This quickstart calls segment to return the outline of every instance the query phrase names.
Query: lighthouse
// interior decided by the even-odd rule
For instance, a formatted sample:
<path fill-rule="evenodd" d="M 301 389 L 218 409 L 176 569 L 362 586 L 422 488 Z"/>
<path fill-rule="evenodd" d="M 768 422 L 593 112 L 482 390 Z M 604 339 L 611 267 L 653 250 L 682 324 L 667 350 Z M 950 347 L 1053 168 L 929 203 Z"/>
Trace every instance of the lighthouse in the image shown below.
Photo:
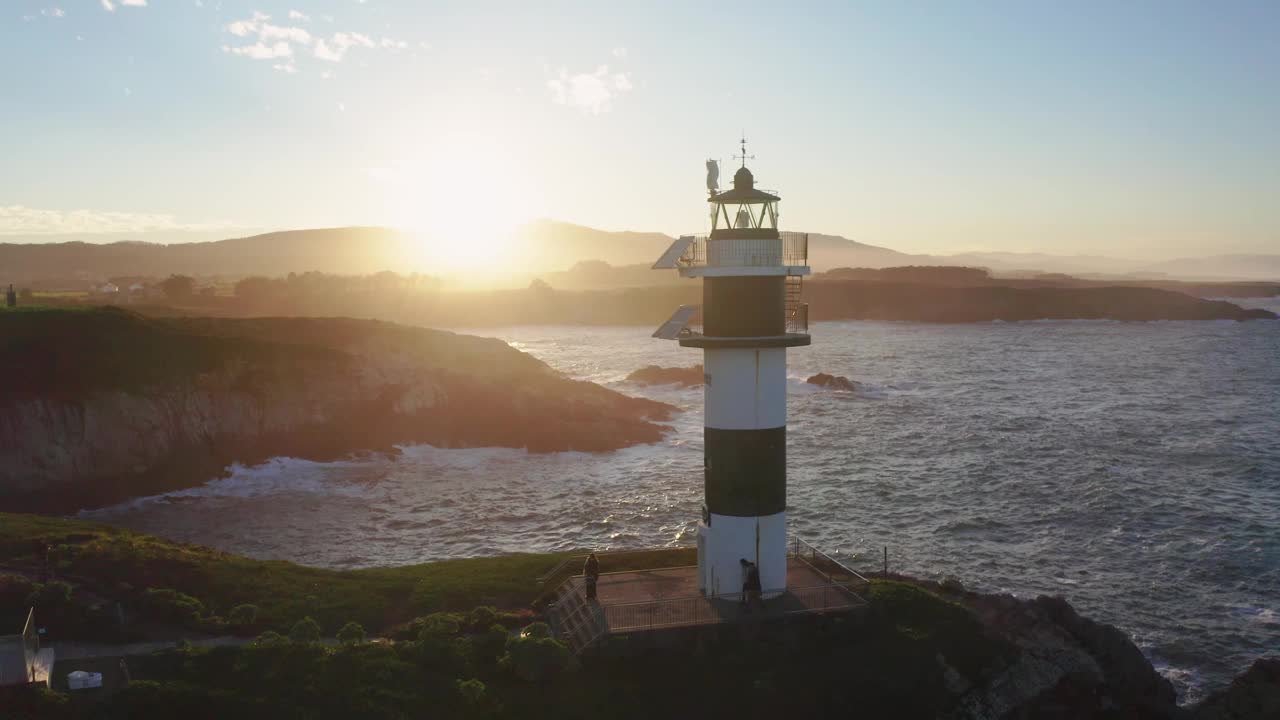
<path fill-rule="evenodd" d="M 743 559 L 757 564 L 765 598 L 786 590 L 787 568 L 786 491 L 786 349 L 810 345 L 806 305 L 800 302 L 801 279 L 811 272 L 807 264 L 807 234 L 778 232 L 779 196 L 756 187 L 742 139 L 741 166 L 735 172 L 731 188 L 719 191 L 717 162 L 707 160 L 707 182 L 710 228 L 708 234 L 680 236 L 652 267 L 677 270 L 682 277 L 702 280 L 702 306 L 682 306 L 653 335 L 703 350 L 705 419 L 704 438 L 704 502 L 697 532 L 698 586 L 704 595 L 737 597 L 743 590 Z"/>

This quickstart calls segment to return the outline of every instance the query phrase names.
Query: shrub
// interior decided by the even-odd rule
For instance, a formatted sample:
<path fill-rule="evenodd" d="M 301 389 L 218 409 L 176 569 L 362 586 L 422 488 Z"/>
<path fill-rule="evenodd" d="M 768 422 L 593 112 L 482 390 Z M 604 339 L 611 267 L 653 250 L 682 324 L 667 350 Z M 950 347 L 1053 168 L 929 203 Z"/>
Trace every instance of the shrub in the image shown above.
<path fill-rule="evenodd" d="M 317 622 L 308 615 L 293 625 L 289 634 L 289 639 L 294 642 L 303 643 L 311 643 L 318 642 L 321 638 L 321 629 Z"/>
<path fill-rule="evenodd" d="M 446 614 L 440 613 L 419 619 L 418 648 L 420 659 L 426 665 L 441 669 L 457 669 L 465 665 L 465 652 L 468 642 L 458 637 L 460 626 L 456 619 Z"/>
<path fill-rule="evenodd" d="M 28 604 L 28 600 L 35 595 L 35 584 L 25 577 L 20 575 L 0 574 L 0 605 L 9 606 L 16 606 Z"/>
<path fill-rule="evenodd" d="M 565 645 L 551 638 L 539 638 L 522 636 L 510 641 L 507 646 L 507 653 L 502 660 L 502 666 L 511 671 L 518 677 L 529 682 L 538 682 L 556 676 L 568 668 L 572 657 Z"/>
<path fill-rule="evenodd" d="M 148 588 L 145 592 L 143 598 L 143 607 L 150 614 L 158 618 L 193 625 L 197 623 L 205 610 L 204 605 L 198 599 L 172 589 L 164 589 Z"/>
<path fill-rule="evenodd" d="M 233 626 L 239 628 L 247 628 L 252 626 L 257 622 L 258 608 L 256 605 L 248 604 L 241 604 L 232 608 L 227 617 L 228 622 Z"/>
<path fill-rule="evenodd" d="M 496 665 L 505 651 L 507 643 L 511 636 L 507 628 L 500 624 L 495 623 L 483 632 L 472 637 L 471 641 L 475 660 L 484 667 L 492 667 Z"/>
<path fill-rule="evenodd" d="M 289 643 L 289 639 L 279 633 L 272 631 L 268 631 L 261 634 L 255 638 L 251 645 L 255 647 L 277 647 Z"/>
<path fill-rule="evenodd" d="M 498 622 L 499 615 L 496 609 L 490 606 L 478 606 L 469 613 L 468 620 L 468 626 L 470 630 L 475 631 L 485 630 L 491 627 L 494 623 Z"/>
<path fill-rule="evenodd" d="M 357 644 L 362 642 L 366 639 L 366 634 L 363 626 L 355 622 L 349 622 L 338 631 L 337 636 L 338 641 L 344 644 Z"/>
<path fill-rule="evenodd" d="M 547 623 L 539 621 L 530 624 L 521 630 L 520 637 L 525 638 L 538 639 L 551 638 L 551 633 L 549 625 Z"/>
<path fill-rule="evenodd" d="M 55 610 L 65 608 L 71 604 L 72 586 L 65 582 L 59 581 L 52 581 L 42 584 L 35 584 L 26 604 L 35 606 L 38 610 Z"/>
<path fill-rule="evenodd" d="M 479 705 L 484 699 L 487 691 L 485 684 L 478 679 L 470 679 L 468 680 L 457 680 L 456 683 L 457 690 L 467 704 L 471 706 Z"/>

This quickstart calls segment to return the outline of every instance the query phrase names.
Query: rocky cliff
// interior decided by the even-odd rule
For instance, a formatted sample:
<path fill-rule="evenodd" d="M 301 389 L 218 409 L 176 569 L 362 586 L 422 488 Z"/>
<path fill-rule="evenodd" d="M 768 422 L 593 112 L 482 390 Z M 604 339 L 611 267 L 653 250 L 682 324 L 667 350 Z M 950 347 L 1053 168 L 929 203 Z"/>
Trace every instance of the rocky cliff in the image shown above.
<path fill-rule="evenodd" d="M 116 308 L 79 311 L 0 312 L 0 502 L 9 508 L 74 509 L 203 482 L 233 462 L 253 462 L 275 455 L 324 458 L 411 441 L 451 446 L 519 446 L 533 451 L 608 450 L 660 439 L 669 406 L 563 378 L 541 362 L 496 340 L 371 321 L 343 319 L 147 319 Z"/>

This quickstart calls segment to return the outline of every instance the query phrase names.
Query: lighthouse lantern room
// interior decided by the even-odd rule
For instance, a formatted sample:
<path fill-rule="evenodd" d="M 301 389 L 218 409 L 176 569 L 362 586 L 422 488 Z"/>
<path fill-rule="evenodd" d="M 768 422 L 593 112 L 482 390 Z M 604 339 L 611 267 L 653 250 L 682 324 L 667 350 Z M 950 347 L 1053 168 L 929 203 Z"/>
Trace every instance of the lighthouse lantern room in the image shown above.
<path fill-rule="evenodd" d="M 742 140 L 741 167 L 735 172 L 732 188 L 719 192 L 717 162 L 707 161 L 711 229 L 708 235 L 681 236 L 652 267 L 677 270 L 682 277 L 703 279 L 703 305 L 681 307 L 653 335 L 704 350 L 704 505 L 697 535 L 699 589 L 708 596 L 736 596 L 743 591 L 743 559 L 757 564 L 765 598 L 785 592 L 787 573 L 786 492 L 786 348 L 809 345 L 807 306 L 800 302 L 801 279 L 807 274 L 807 234 L 778 232 L 779 196 L 756 187 Z"/>

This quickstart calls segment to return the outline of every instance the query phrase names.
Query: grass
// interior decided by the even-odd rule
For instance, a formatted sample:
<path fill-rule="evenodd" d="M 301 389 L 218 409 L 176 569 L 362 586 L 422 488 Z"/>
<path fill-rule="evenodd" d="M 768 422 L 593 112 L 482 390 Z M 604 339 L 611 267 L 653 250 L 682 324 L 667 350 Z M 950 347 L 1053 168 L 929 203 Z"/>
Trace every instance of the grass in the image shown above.
<path fill-rule="evenodd" d="M 150 319 L 116 307 L 59 307 L 21 306 L 0 312 L 0 376 L 6 377 L 6 390 L 0 393 L 0 403 L 24 398 L 45 397 L 76 400 L 96 390 L 135 391 L 142 388 L 190 378 L 222 367 L 230 360 L 260 361 L 275 360 L 279 366 L 317 360 L 337 365 L 346 358 L 336 350 L 318 347 L 282 346 L 254 339 L 197 334 L 171 320 Z"/>
<path fill-rule="evenodd" d="M 237 604 L 257 605 L 259 618 L 253 630 L 272 629 L 283 632 L 304 615 L 314 617 L 329 634 L 351 620 L 376 633 L 432 611 L 468 611 L 477 606 L 492 606 L 504 610 L 527 609 L 566 577 L 582 570 L 574 561 L 542 587 L 537 579 L 577 553 L 523 554 L 452 560 L 389 568 L 335 570 L 302 566 L 287 562 L 256 560 L 86 521 L 35 515 L 0 514 L 0 567 L 38 572 L 45 545 L 49 546 L 55 575 L 94 595 L 138 606 L 147 588 L 169 588 L 199 599 L 210 614 L 225 617 Z M 675 549 L 601 556 L 605 572 L 694 563 L 694 550 Z"/>
<path fill-rule="evenodd" d="M 45 544 L 49 544 L 55 576 L 73 583 L 79 591 L 128 603 L 137 603 L 147 588 L 170 588 L 199 599 L 210 613 L 224 616 L 235 605 L 252 604 L 259 608 L 257 628 L 286 631 L 293 622 L 309 614 L 331 633 L 349 621 L 356 621 L 375 632 L 423 614 L 445 610 L 468 610 L 478 605 L 492 605 L 503 609 L 527 608 L 540 592 L 536 579 L 556 565 L 564 556 L 523 554 L 432 563 L 392 568 L 342 571 L 301 566 L 289 562 L 256 560 L 89 522 L 32 515 L 0 514 L 0 567 L 38 572 Z"/>
<path fill-rule="evenodd" d="M 476 655 L 482 635 L 427 648 L 421 641 L 333 648 L 299 645 L 178 651 L 134 662 L 142 698 L 123 698 L 117 717 L 128 717 L 142 699 L 172 714 L 181 706 L 193 712 L 184 717 L 277 717 L 279 712 L 301 717 L 404 717 L 434 711 L 441 717 L 469 714 L 459 703 L 455 680 L 479 676 L 512 717 L 585 716 L 649 717 L 731 711 L 734 716 L 818 716 L 858 714 L 871 717 L 935 717 L 946 714 L 958 697 L 948 686 L 943 662 L 976 686 L 985 684 L 1017 651 L 992 635 L 966 607 L 910 582 L 875 579 L 869 588 L 870 609 L 865 613 L 807 616 L 738 633 L 727 625 L 702 637 L 694 647 L 676 644 L 595 656 L 572 673 L 537 682 L 519 678 Z M 0 572 L 37 569 L 47 543 L 58 575 L 76 586 L 75 594 L 105 596 L 136 607 L 146 587 L 166 587 L 199 599 L 209 611 L 225 615 L 235 604 L 252 603 L 260 609 L 254 633 L 271 628 L 285 634 L 300 617 L 313 616 L 328 636 L 352 620 L 376 635 L 391 632 L 404 639 L 418 638 L 421 627 L 404 623 L 435 611 L 461 612 L 483 605 L 526 612 L 545 591 L 536 579 L 567 561 L 545 588 L 580 570 L 579 553 L 522 554 L 353 571 L 330 570 L 245 558 L 86 521 L 0 513 Z M 683 565 L 696 561 L 693 548 L 601 555 L 603 572 Z M 466 633 L 484 632 L 481 622 Z"/>

